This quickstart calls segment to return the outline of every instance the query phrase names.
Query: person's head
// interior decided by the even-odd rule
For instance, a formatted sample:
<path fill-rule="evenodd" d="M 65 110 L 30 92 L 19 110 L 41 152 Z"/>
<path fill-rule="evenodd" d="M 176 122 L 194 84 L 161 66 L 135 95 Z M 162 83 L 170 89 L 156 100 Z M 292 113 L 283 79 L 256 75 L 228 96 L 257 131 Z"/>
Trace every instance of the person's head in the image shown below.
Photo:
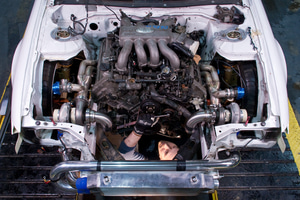
<path fill-rule="evenodd" d="M 158 151 L 160 160 L 173 160 L 173 159 L 176 155 L 179 149 L 177 145 L 171 142 L 162 140 L 158 144 Z"/>

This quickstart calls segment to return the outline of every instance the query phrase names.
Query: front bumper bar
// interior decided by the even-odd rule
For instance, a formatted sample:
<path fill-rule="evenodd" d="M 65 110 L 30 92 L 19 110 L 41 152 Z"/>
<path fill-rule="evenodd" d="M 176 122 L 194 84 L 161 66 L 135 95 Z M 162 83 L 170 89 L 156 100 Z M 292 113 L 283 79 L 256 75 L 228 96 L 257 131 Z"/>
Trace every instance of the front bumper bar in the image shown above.
<path fill-rule="evenodd" d="M 212 161 L 202 160 L 174 161 L 71 161 L 61 162 L 52 169 L 50 173 L 50 179 L 53 181 L 58 181 L 63 174 L 73 171 L 81 171 L 81 178 L 76 179 L 76 187 L 79 193 L 99 192 L 106 196 L 145 196 L 149 195 L 153 196 L 174 195 L 182 195 L 186 196 L 191 195 L 195 195 L 203 191 L 212 191 L 218 188 L 219 183 L 218 181 L 219 177 L 218 172 L 219 169 L 225 169 L 234 167 L 239 164 L 240 158 L 238 155 L 234 155 L 230 158 L 222 160 L 210 160 Z"/>

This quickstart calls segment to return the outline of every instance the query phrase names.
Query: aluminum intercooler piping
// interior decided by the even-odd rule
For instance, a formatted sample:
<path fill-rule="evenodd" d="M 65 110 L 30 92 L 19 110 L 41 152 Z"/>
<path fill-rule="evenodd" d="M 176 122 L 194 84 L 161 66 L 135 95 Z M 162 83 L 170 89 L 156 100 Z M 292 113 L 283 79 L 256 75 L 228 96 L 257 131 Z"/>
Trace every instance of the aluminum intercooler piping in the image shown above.
<path fill-rule="evenodd" d="M 69 173 L 65 174 L 65 178 L 61 179 L 55 183 L 58 185 L 58 186 L 66 191 L 72 192 L 76 192 L 78 190 L 74 189 L 76 188 L 76 181 L 78 177 L 76 176 L 75 172 L 67 172 Z M 66 151 L 65 149 L 62 153 L 62 160 L 65 161 L 69 161 L 69 158 L 66 153 Z"/>
<path fill-rule="evenodd" d="M 73 188 L 72 185 L 67 181 L 69 180 L 64 179 L 60 179 L 62 180 L 57 180 L 59 181 L 55 182 L 57 185 L 58 186 L 65 191 L 70 192 L 77 192 L 77 190 L 74 186 Z M 77 182 L 73 183 L 76 184 L 76 183 Z"/>
<path fill-rule="evenodd" d="M 55 182 L 59 180 L 62 174 L 73 171 L 97 171 L 97 163 L 99 162 L 91 161 L 64 161 L 66 162 L 62 162 L 54 166 L 50 172 L 50 180 Z"/>
<path fill-rule="evenodd" d="M 101 124 L 104 129 L 107 130 L 111 130 L 112 126 L 112 122 L 110 118 L 106 115 L 105 114 L 93 111 L 94 110 L 87 109 L 85 115 L 85 117 L 86 123 L 90 123 L 95 122 Z"/>
<path fill-rule="evenodd" d="M 196 125 L 202 122 L 208 122 L 215 119 L 216 117 L 216 115 L 214 111 L 210 110 L 207 110 L 203 111 L 199 111 L 194 114 L 188 119 L 186 123 L 186 127 L 185 128 L 187 133 L 193 133 L 195 129 Z"/>
<path fill-rule="evenodd" d="M 240 155 L 235 154 L 230 158 L 222 160 L 209 160 L 211 161 L 203 160 L 198 160 L 176 161 L 70 161 L 62 162 L 54 166 L 50 172 L 50 177 L 51 181 L 58 181 L 62 174 L 72 171 L 96 171 L 100 172 L 115 171 L 205 171 L 225 169 L 234 167 L 238 165 L 240 161 Z"/>

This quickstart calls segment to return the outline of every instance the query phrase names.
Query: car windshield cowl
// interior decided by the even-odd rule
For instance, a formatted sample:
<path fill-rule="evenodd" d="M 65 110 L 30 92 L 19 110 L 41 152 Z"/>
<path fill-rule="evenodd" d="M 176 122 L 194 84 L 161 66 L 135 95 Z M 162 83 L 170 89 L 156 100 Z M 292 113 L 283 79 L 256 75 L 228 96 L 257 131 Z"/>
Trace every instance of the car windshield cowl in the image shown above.
<path fill-rule="evenodd" d="M 214 5 L 227 4 L 231 4 L 242 5 L 242 0 L 184 0 L 186 1 L 178 0 L 120 0 L 112 0 L 108 1 L 96 0 L 55 0 L 54 3 L 55 5 L 70 4 L 75 4 L 79 5 L 81 4 L 86 5 L 84 4 L 93 5 L 101 5 L 112 6 L 133 7 L 184 7 L 188 6 L 207 5 Z"/>

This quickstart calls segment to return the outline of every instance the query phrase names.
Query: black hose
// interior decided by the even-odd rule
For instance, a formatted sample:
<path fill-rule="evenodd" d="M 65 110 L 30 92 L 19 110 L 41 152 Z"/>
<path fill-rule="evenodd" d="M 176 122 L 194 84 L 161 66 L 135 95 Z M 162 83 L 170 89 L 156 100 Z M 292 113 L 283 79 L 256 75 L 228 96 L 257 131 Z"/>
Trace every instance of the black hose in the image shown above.
<path fill-rule="evenodd" d="M 182 114 L 185 118 L 189 118 L 191 115 L 191 113 L 184 107 L 178 104 L 173 101 L 168 99 L 165 97 L 159 95 L 155 90 L 153 85 L 149 87 L 151 87 L 151 95 L 152 99 L 153 99 L 158 102 L 162 104 L 165 104 L 175 109 L 180 113 L 182 113 Z"/>

